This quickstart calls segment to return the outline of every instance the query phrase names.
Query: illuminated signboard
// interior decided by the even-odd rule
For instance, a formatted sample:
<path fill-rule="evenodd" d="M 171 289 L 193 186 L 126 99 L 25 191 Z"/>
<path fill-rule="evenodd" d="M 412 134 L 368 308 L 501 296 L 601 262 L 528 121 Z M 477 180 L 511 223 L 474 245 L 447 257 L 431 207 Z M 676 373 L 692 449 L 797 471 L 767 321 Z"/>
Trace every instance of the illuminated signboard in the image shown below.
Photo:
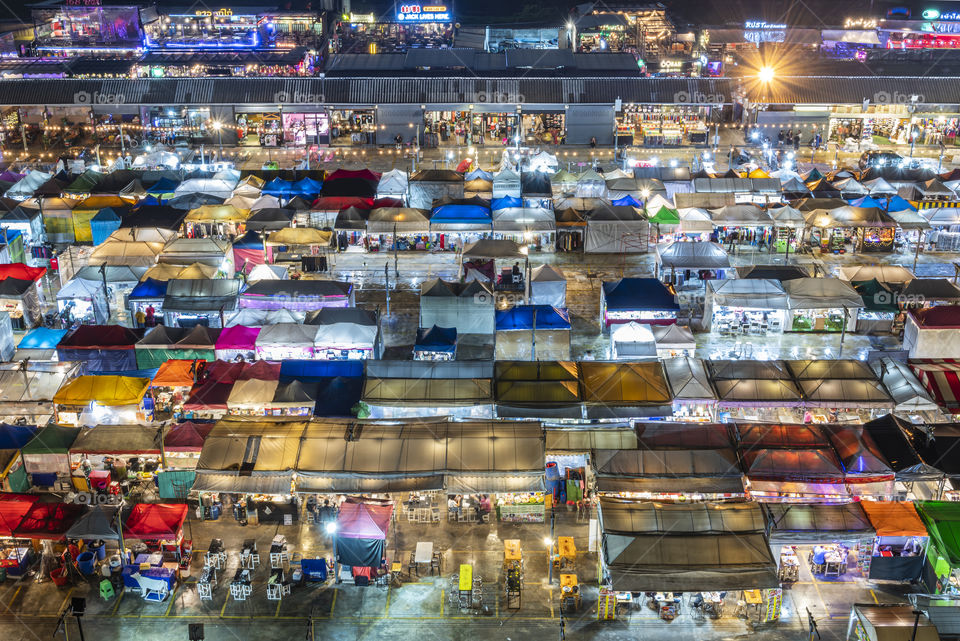
<path fill-rule="evenodd" d="M 956 11 L 946 12 L 941 12 L 936 9 L 927 9 L 922 12 L 923 18 L 927 20 L 956 21 L 960 21 L 960 12 Z"/>
<path fill-rule="evenodd" d="M 347 17 L 350 23 L 374 23 L 375 19 L 374 14 L 364 14 L 350 13 Z"/>
<path fill-rule="evenodd" d="M 452 20 L 451 15 L 447 7 L 442 5 L 424 6 L 413 4 L 400 6 L 397 16 L 398 22 L 449 22 Z"/>
<path fill-rule="evenodd" d="M 778 24 L 768 23 L 764 21 L 748 21 L 744 23 L 744 37 L 745 41 L 754 43 L 767 42 L 785 42 L 785 33 L 787 26 L 784 24 Z"/>

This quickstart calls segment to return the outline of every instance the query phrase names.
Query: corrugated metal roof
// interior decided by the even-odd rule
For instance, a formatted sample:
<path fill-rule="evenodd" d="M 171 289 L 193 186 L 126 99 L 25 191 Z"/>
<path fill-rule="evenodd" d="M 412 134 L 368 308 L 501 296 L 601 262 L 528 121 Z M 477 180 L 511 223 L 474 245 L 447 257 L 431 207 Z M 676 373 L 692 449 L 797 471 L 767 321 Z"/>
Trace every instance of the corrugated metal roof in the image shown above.
<path fill-rule="evenodd" d="M 618 98 L 627 103 L 706 104 L 729 102 L 739 88 L 735 79 L 606 77 L 363 77 L 323 78 L 175 78 L 153 79 L 65 79 L 57 82 L 29 79 L 0 81 L 0 105 L 35 105 L 140 104 L 144 105 L 277 104 L 465 104 L 487 102 L 542 104 L 611 104 Z M 874 103 L 909 102 L 914 94 L 921 104 L 957 104 L 960 100 L 953 77 L 835 77 L 777 77 L 768 87 L 744 87 L 751 101 L 772 103 L 857 104 L 868 98 Z"/>

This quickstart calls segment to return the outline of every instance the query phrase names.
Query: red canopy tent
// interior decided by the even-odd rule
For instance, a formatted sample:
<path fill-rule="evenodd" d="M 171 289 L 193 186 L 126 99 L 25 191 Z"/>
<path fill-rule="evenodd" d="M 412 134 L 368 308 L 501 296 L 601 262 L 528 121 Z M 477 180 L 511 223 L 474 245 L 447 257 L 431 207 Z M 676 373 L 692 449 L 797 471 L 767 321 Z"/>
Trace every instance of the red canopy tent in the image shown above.
<path fill-rule="evenodd" d="M 13 536 L 21 538 L 57 540 L 63 538 L 72 525 L 87 510 L 86 506 L 78 504 L 48 503 L 35 502 L 31 507 L 18 526 L 14 529 Z"/>
<path fill-rule="evenodd" d="M 237 378 L 236 381 L 251 380 L 259 380 L 272 381 L 279 380 L 281 364 L 280 362 L 271 362 L 264 360 L 259 360 L 252 363 L 245 364 L 244 368 Z"/>
<path fill-rule="evenodd" d="M 246 366 L 245 362 L 238 362 L 217 360 L 207 364 L 205 370 L 206 374 L 203 380 L 206 383 L 214 382 L 231 384 L 237 381 Z"/>
<path fill-rule="evenodd" d="M 347 501 L 341 505 L 337 521 L 336 545 L 337 559 L 341 564 L 354 567 L 378 567 L 384 558 L 385 550 L 385 543 L 393 510 L 392 503 L 355 502 Z"/>
<path fill-rule="evenodd" d="M 328 175 L 324 182 L 329 182 L 344 179 L 358 179 L 374 181 L 379 181 L 382 175 L 367 169 L 355 170 L 337 169 L 337 170 Z"/>
<path fill-rule="evenodd" d="M 197 423 L 188 421 L 173 425 L 164 437 L 164 450 L 172 452 L 200 452 L 207 436 L 214 426 L 214 423 Z"/>
<path fill-rule="evenodd" d="M 402 199 L 387 197 L 382 197 L 374 200 L 372 205 L 372 209 L 383 208 L 399 208 L 406 207 Z"/>
<path fill-rule="evenodd" d="M 182 528 L 187 515 L 188 506 L 184 504 L 136 504 L 124 524 L 124 537 L 142 540 L 179 540 L 182 533 Z"/>
<path fill-rule="evenodd" d="M 22 521 L 33 505 L 39 500 L 39 496 L 35 495 L 4 493 L 0 495 L 0 537 L 10 537 Z"/>
<path fill-rule="evenodd" d="M 193 388 L 188 398 L 184 404 L 183 409 L 187 411 L 222 410 L 227 410 L 227 401 L 234 384 L 233 382 L 226 383 L 208 380 L 208 381 Z"/>
<path fill-rule="evenodd" d="M 29 266 L 23 263 L 13 263 L 9 264 L 4 264 L 0 265 L 0 280 L 11 278 L 28 281 L 36 281 L 46 273 L 46 267 L 35 267 Z"/>
<path fill-rule="evenodd" d="M 338 211 L 351 207 L 357 207 L 363 209 L 372 209 L 374 205 L 374 199 L 368 197 L 346 196 L 330 196 L 317 198 L 311 205 L 311 210 L 322 211 Z"/>

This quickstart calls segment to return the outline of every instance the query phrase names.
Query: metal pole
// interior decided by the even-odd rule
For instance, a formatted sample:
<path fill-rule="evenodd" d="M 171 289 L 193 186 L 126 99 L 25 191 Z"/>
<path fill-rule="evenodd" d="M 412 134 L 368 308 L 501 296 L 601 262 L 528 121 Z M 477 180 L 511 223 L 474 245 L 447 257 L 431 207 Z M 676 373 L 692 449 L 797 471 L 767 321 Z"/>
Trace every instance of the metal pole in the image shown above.
<path fill-rule="evenodd" d="M 123 126 L 122 119 L 118 125 L 119 129 L 119 134 L 121 150 L 121 156 L 124 157 L 126 155 L 123 129 L 122 124 Z"/>
<path fill-rule="evenodd" d="M 23 119 L 22 114 L 22 110 L 18 108 L 17 112 L 18 114 L 18 118 L 21 130 L 21 136 L 24 153 L 28 151 L 28 146 L 26 136 L 26 125 Z"/>
<path fill-rule="evenodd" d="M 387 316 L 390 317 L 390 294 L 389 275 L 389 271 L 388 264 L 385 263 L 384 267 L 385 277 L 385 286 L 386 300 Z"/>
<path fill-rule="evenodd" d="M 914 259 L 913 264 L 913 269 L 914 273 L 916 272 L 921 242 L 922 235 L 923 231 L 919 228 L 917 231 L 917 239 L 916 243 Z"/>
<path fill-rule="evenodd" d="M 106 305 L 107 317 L 108 322 L 111 315 L 110 298 L 108 289 L 107 285 L 106 272 L 106 263 L 100 266 L 99 271 L 101 275 L 104 291 Z M 98 163 L 99 165 L 99 158 Z"/>
<path fill-rule="evenodd" d="M 81 619 L 81 615 L 74 615 L 77 621 L 80 639 L 80 641 L 85 641 L 82 626 Z M 917 630 L 915 626 L 914 632 Z M 919 621 L 919 616 L 918 619 Z"/>
<path fill-rule="evenodd" d="M 838 358 L 842 358 L 842 353 L 847 323 L 848 310 L 845 306 L 843 309 L 843 318 L 841 332 L 840 347 L 839 351 Z"/>
<path fill-rule="evenodd" d="M 397 225 L 395 221 L 393 229 L 393 238 L 394 260 L 395 281 L 399 281 L 398 262 L 397 232 Z"/>
<path fill-rule="evenodd" d="M 920 616 L 924 613 L 916 608 L 915 610 L 911 613 L 915 615 L 915 619 L 911 636 L 911 641 L 916 641 L 917 631 L 918 629 Z"/>

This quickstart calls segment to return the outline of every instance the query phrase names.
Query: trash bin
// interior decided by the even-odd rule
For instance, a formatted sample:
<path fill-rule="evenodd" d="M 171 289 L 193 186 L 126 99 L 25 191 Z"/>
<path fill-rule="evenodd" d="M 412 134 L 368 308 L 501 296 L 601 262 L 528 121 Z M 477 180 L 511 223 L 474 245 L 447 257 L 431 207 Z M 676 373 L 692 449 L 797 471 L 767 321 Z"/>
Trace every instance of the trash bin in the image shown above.
<path fill-rule="evenodd" d="M 89 551 L 84 551 L 77 556 L 77 566 L 82 575 L 89 575 L 93 574 L 96 557 L 94 553 Z"/>
<path fill-rule="evenodd" d="M 97 560 L 101 561 L 105 559 L 105 542 L 102 540 L 96 540 L 91 543 L 88 547 L 88 551 L 89 551 L 95 554 Z"/>

